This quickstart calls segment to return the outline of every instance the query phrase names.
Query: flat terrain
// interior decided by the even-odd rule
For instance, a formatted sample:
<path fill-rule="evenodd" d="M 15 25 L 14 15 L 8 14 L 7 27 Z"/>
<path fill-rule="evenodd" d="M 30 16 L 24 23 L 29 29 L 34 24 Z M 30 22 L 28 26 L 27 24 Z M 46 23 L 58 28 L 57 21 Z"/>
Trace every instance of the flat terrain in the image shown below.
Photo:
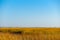
<path fill-rule="evenodd" d="M 0 28 L 0 40 L 60 40 L 60 28 Z"/>

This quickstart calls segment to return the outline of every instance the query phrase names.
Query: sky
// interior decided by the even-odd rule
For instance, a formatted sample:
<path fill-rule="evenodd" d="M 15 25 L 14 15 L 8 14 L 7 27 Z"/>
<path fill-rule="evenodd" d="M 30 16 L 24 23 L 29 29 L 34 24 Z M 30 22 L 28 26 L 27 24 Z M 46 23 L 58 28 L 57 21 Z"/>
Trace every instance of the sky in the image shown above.
<path fill-rule="evenodd" d="M 60 27 L 60 0 L 0 0 L 0 27 Z"/>

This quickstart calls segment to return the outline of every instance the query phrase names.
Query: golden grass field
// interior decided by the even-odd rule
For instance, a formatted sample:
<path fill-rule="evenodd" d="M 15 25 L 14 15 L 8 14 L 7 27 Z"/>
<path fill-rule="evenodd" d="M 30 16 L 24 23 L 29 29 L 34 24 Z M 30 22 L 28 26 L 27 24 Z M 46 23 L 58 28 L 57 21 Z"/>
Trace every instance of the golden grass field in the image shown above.
<path fill-rule="evenodd" d="M 0 28 L 0 40 L 60 40 L 60 28 Z"/>

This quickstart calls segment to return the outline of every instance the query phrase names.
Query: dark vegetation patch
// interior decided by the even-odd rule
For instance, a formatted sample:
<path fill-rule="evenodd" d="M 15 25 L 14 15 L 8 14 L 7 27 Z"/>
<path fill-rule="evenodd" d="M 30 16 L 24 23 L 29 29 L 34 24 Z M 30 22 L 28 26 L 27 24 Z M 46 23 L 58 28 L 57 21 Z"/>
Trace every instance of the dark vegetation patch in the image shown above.
<path fill-rule="evenodd" d="M 23 31 L 12 31 L 14 32 L 10 32 L 8 33 L 15 34 L 23 34 Z"/>

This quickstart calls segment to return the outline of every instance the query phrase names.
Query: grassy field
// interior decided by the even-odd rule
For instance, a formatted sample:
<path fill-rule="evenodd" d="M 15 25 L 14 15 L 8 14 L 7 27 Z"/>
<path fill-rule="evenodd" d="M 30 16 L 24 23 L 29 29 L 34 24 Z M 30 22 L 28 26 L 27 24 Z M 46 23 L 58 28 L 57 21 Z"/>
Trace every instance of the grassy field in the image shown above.
<path fill-rule="evenodd" d="M 0 40 L 60 40 L 60 28 L 0 28 Z"/>

